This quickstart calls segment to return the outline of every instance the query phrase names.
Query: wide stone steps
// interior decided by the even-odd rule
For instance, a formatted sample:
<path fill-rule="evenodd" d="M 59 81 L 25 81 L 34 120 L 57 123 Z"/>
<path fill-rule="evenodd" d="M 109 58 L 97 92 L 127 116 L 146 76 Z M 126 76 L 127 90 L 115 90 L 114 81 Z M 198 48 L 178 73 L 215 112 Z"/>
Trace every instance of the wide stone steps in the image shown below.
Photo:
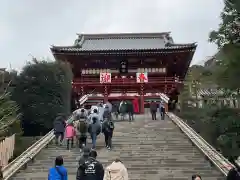
<path fill-rule="evenodd" d="M 106 150 L 104 146 L 104 139 L 102 135 L 98 138 L 97 145 L 98 159 L 105 167 L 111 163 L 116 157 L 119 157 L 127 167 L 129 175 L 129 179 L 134 180 L 144 180 L 148 179 L 155 180 L 188 179 L 195 173 L 202 175 L 203 179 L 214 180 L 219 179 L 224 179 L 221 173 L 210 165 L 210 164 L 196 147 L 194 147 L 188 139 L 170 120 L 162 121 L 161 120 L 155 121 L 150 120 L 150 115 L 139 115 L 133 123 L 125 122 L 116 122 L 116 129 L 114 133 L 113 142 L 114 147 L 112 151 Z M 47 179 L 48 170 L 53 164 L 56 156 L 62 155 L 64 159 L 64 165 L 68 170 L 69 180 L 73 180 L 76 179 L 77 164 L 76 158 L 81 155 L 78 148 L 72 148 L 69 152 L 65 146 L 57 147 L 54 145 L 50 145 L 40 152 L 33 163 L 29 163 L 27 168 L 19 172 L 11 179 L 32 180 L 40 180 Z"/>

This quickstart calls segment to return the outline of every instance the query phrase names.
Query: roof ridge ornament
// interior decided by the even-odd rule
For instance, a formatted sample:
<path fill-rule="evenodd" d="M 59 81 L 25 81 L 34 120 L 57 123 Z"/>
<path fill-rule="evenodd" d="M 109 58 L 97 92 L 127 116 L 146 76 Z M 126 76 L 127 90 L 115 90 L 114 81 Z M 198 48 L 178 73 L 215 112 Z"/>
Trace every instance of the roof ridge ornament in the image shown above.
<path fill-rule="evenodd" d="M 81 47 L 82 47 L 82 45 L 84 41 L 84 35 L 78 34 L 78 38 L 74 41 L 74 46 Z"/>

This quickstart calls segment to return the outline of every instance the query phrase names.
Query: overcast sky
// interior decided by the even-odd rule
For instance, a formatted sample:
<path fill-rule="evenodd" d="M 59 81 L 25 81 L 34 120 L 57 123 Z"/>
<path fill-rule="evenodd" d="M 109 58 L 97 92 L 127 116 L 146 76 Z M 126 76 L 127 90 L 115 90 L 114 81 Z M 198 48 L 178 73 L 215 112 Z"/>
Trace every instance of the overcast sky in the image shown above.
<path fill-rule="evenodd" d="M 9 68 L 11 63 L 12 68 L 19 70 L 30 58 L 29 53 L 39 58 L 48 57 L 53 58 L 49 49 L 50 45 L 72 45 L 76 37 L 76 33 L 109 33 L 132 32 L 158 32 L 171 31 L 173 38 L 176 43 L 182 43 L 197 42 L 198 46 L 197 51 L 194 57 L 193 63 L 199 63 L 216 52 L 216 46 L 208 43 L 208 35 L 211 30 L 217 28 L 220 21 L 219 16 L 223 6 L 222 0 L 85 0 L 87 1 L 79 0 L 1 0 L 0 7 L 0 67 L 4 67 Z"/>

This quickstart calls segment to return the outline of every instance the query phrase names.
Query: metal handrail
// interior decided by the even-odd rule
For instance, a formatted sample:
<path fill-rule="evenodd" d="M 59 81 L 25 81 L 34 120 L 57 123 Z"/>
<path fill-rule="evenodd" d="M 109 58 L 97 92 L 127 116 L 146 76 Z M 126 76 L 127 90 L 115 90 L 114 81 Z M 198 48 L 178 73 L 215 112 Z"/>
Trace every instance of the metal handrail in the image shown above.
<path fill-rule="evenodd" d="M 217 168 L 226 176 L 227 176 L 229 170 L 235 166 L 229 161 L 213 147 L 208 143 L 196 132 L 188 125 L 182 119 L 170 112 L 166 112 L 167 116 L 183 131 L 195 145 L 202 151 Z"/>
<path fill-rule="evenodd" d="M 93 93 L 94 93 L 95 89 L 93 90 L 89 93 L 82 96 L 82 97 L 79 99 L 79 102 L 81 106 L 83 104 L 88 100 L 89 97 L 92 96 Z M 84 98 L 83 97 L 84 97 Z M 83 99 L 82 99 L 83 98 Z"/>
<path fill-rule="evenodd" d="M 52 129 L 50 132 L 46 134 L 46 135 L 36 142 L 25 151 L 19 156 L 14 160 L 2 169 L 3 176 L 3 180 L 7 180 L 13 176 L 18 170 L 28 162 L 34 158 L 43 148 L 53 140 L 54 136 L 54 132 Z"/>

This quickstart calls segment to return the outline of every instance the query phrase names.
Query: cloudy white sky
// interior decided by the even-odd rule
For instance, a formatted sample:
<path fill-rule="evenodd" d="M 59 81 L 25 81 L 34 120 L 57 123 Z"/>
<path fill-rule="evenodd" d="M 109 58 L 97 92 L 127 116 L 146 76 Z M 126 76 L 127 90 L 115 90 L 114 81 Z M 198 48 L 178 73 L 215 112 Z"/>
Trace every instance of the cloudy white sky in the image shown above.
<path fill-rule="evenodd" d="M 223 6 L 222 0 L 85 0 L 13 0 L 1 0 L 0 7 L 0 67 L 4 67 L 9 68 L 10 64 L 14 68 L 19 70 L 30 58 L 29 54 L 39 57 L 52 57 L 49 49 L 50 45 L 72 45 L 76 37 L 76 33 L 109 33 L 132 32 L 156 32 L 171 31 L 175 42 L 180 43 L 197 42 L 199 46 L 194 57 L 193 63 L 198 63 L 212 55 L 216 52 L 216 46 L 208 43 L 208 35 L 211 30 L 217 28 L 219 23 L 219 16 Z"/>

